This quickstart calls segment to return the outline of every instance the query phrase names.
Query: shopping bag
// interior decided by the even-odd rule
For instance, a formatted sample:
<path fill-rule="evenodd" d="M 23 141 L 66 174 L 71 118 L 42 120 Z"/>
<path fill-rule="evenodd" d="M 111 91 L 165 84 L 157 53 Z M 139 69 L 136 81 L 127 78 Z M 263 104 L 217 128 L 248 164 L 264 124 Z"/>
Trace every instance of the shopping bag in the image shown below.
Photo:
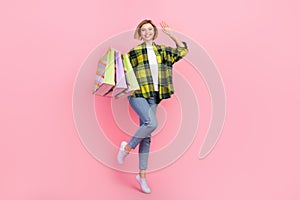
<path fill-rule="evenodd" d="M 103 96 L 111 96 L 112 91 L 115 85 L 115 60 L 114 55 L 115 57 L 115 52 L 113 49 L 109 49 L 106 53 L 106 54 L 102 56 L 98 63 L 98 65 L 96 73 L 96 78 L 94 82 L 93 93 L 93 94 Z"/>
<path fill-rule="evenodd" d="M 131 94 L 137 90 L 140 90 L 140 88 L 136 77 L 132 67 L 131 63 L 129 59 L 128 54 L 122 54 L 122 58 L 123 64 L 125 71 L 125 76 L 127 85 L 127 89 L 115 96 L 115 98 L 118 98 L 131 95 Z"/>
<path fill-rule="evenodd" d="M 127 89 L 127 84 L 126 82 L 124 68 L 121 56 L 121 53 L 118 51 L 116 51 L 115 58 L 115 64 L 116 68 L 115 73 L 115 78 L 116 84 L 112 92 L 112 96 L 116 97 L 117 96 L 125 90 Z"/>

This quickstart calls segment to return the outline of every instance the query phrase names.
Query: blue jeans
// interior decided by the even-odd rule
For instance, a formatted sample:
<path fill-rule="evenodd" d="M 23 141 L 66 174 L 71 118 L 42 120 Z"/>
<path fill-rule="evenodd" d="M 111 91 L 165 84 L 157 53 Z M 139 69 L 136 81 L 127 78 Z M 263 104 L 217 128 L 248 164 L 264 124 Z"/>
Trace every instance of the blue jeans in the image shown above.
<path fill-rule="evenodd" d="M 131 106 L 138 115 L 140 119 L 140 126 L 139 128 L 134 135 L 127 144 L 134 150 L 139 143 L 139 166 L 140 170 L 146 170 L 148 165 L 148 161 L 151 139 L 151 134 L 157 127 L 156 111 L 157 107 L 155 97 L 146 98 L 140 97 L 135 97 L 129 96 L 128 99 Z"/>

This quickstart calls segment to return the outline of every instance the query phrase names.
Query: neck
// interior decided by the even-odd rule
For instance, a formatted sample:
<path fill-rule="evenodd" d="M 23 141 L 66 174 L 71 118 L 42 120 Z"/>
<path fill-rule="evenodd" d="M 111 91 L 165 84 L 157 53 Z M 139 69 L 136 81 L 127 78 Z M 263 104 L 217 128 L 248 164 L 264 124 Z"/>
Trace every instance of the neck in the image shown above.
<path fill-rule="evenodd" d="M 150 41 L 145 41 L 145 44 L 148 46 L 152 46 L 153 42 L 153 40 L 148 40 Z"/>

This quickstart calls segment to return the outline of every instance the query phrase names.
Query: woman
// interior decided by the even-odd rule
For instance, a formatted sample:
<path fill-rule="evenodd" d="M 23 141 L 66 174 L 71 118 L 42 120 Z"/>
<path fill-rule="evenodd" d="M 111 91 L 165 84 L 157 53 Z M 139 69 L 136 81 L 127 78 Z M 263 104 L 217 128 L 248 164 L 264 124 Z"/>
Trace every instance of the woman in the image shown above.
<path fill-rule="evenodd" d="M 143 42 L 131 50 L 128 54 L 141 90 L 136 91 L 133 95 L 128 97 L 131 106 L 139 116 L 140 120 L 140 127 L 128 143 L 124 141 L 121 144 L 117 159 L 120 164 L 123 164 L 125 158 L 133 148 L 134 150 L 139 143 L 139 173 L 135 176 L 140 185 L 143 192 L 150 193 L 151 191 L 146 181 L 146 171 L 148 163 L 148 159 L 151 139 L 151 133 L 157 128 L 156 110 L 157 106 L 162 99 L 170 98 L 173 93 L 174 93 L 172 79 L 172 65 L 186 55 L 188 51 L 186 43 L 181 41 L 175 36 L 173 32 L 165 22 L 161 22 L 162 31 L 170 37 L 176 44 L 176 48 L 167 47 L 163 45 L 158 45 L 153 41 L 157 38 L 158 32 L 157 28 L 152 21 L 146 19 L 138 24 L 133 38 L 142 40 Z"/>

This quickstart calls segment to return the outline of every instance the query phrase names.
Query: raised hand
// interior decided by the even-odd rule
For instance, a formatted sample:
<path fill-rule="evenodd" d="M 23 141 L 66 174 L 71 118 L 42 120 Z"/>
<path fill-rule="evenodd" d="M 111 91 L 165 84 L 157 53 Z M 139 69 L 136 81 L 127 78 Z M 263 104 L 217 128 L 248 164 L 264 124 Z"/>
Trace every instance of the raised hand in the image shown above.
<path fill-rule="evenodd" d="M 173 34 L 173 30 L 168 26 L 170 25 L 166 24 L 166 22 L 162 21 L 160 24 L 162 28 L 162 31 L 168 35 L 168 36 L 172 36 Z"/>
<path fill-rule="evenodd" d="M 167 22 L 162 21 L 160 24 L 162 28 L 162 31 L 166 34 L 175 42 L 177 46 L 182 47 L 184 47 L 184 44 L 175 36 L 173 30 L 165 23 Z"/>

